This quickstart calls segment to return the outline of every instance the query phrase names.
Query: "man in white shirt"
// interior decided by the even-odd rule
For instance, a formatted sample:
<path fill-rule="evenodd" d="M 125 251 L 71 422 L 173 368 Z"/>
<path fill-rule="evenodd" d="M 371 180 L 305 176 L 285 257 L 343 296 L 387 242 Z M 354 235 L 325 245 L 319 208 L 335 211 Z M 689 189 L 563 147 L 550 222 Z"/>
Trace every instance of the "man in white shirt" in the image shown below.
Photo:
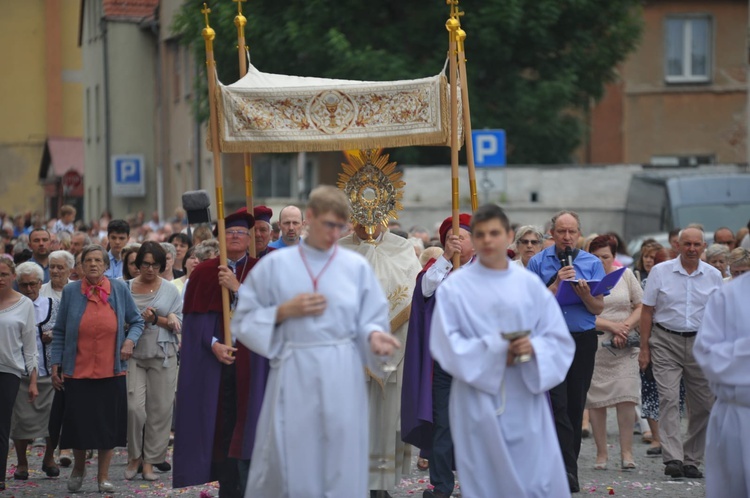
<path fill-rule="evenodd" d="M 750 496 L 750 440 L 747 436 L 750 432 L 750 327 L 750 308 L 747 304 L 747 299 L 750 294 L 750 276 L 742 276 L 725 285 L 709 299 L 693 352 L 717 399 L 709 420 L 706 443 L 706 498 L 718 498 L 740 496 Z"/>
<path fill-rule="evenodd" d="M 706 429 L 714 399 L 706 379 L 696 361 L 692 352 L 708 299 L 722 284 L 723 279 L 719 271 L 699 259 L 706 245 L 703 232 L 697 228 L 686 228 L 680 232 L 678 242 L 678 257 L 655 266 L 650 273 L 644 291 L 640 330 L 641 338 L 639 362 L 643 371 L 651 362 L 660 400 L 660 428 L 663 460 L 665 464 L 665 476 L 699 478 L 704 476 L 698 469 L 705 452 Z M 684 382 L 689 412 L 688 432 L 684 445 L 681 439 L 679 412 L 679 390 L 681 378 Z"/>

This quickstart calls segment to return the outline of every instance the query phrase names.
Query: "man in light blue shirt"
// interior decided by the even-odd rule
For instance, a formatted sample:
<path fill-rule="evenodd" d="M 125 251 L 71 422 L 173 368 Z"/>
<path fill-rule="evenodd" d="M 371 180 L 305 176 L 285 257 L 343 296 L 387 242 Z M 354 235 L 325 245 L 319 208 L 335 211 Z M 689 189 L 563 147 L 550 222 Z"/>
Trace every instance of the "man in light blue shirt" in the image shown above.
<path fill-rule="evenodd" d="M 279 224 L 281 232 L 281 236 L 275 241 L 271 242 L 268 246 L 277 249 L 295 245 L 299 243 L 303 222 L 302 212 L 297 206 L 291 205 L 283 208 L 279 215 Z"/>
<path fill-rule="evenodd" d="M 122 278 L 123 262 L 121 258 L 121 252 L 127 243 L 129 238 L 130 228 L 128 223 L 124 220 L 111 220 L 107 226 L 107 237 L 109 248 L 108 255 L 110 262 L 109 268 L 103 274 L 110 279 Z"/>
<path fill-rule="evenodd" d="M 580 220 L 577 214 L 571 211 L 561 211 L 552 218 L 552 237 L 555 243 L 534 256 L 528 263 L 528 270 L 538 275 L 554 295 L 563 280 L 578 279 L 574 289 L 582 303 L 561 307 L 567 326 L 576 343 L 575 355 L 565 381 L 549 392 L 554 414 L 556 428 L 567 472 L 571 492 L 579 492 L 577 459 L 580 452 L 583 414 L 587 394 L 591 381 L 598 342 L 595 326 L 596 315 L 600 314 L 604 308 L 603 295 L 592 296 L 587 281 L 600 280 L 606 275 L 600 260 L 587 252 L 575 249 L 580 232 Z M 565 262 L 567 257 L 572 258 L 572 266 Z"/>

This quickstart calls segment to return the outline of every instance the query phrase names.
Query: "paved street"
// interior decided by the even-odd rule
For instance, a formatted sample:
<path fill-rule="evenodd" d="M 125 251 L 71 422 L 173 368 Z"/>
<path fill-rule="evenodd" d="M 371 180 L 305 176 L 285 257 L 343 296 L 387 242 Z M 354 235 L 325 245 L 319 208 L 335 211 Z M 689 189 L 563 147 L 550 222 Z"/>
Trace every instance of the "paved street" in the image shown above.
<path fill-rule="evenodd" d="M 619 457 L 614 410 L 609 410 L 609 471 L 594 471 L 595 446 L 592 438 L 584 439 L 579 463 L 582 492 L 578 496 L 590 496 L 599 497 L 610 496 L 610 487 L 615 496 L 624 497 L 696 498 L 705 496 L 704 479 L 691 480 L 687 479 L 671 480 L 663 475 L 663 465 L 660 458 L 648 458 L 644 455 L 648 446 L 640 442 L 640 436 L 635 436 L 634 453 L 638 468 L 633 471 L 619 471 Z M 218 488 L 214 485 L 175 490 L 171 489 L 171 473 L 161 474 L 162 479 L 154 484 L 141 480 L 125 481 L 123 475 L 127 458 L 125 450 L 120 448 L 113 459 L 110 475 L 117 489 L 115 497 L 156 497 L 179 496 L 205 498 L 218 496 Z M 34 447 L 30 455 L 30 479 L 26 481 L 14 481 L 12 477 L 16 461 L 15 455 L 11 450 L 7 479 L 8 490 L 0 495 L 4 497 L 57 497 L 70 496 L 65 485 L 70 469 L 62 469 L 61 478 L 49 479 L 40 471 L 42 448 Z M 392 497 L 397 498 L 420 497 L 429 482 L 428 472 L 417 471 L 414 462 L 412 474 L 405 478 Z M 82 492 L 75 496 L 102 496 L 97 492 L 96 479 L 96 454 L 87 467 L 87 475 Z"/>

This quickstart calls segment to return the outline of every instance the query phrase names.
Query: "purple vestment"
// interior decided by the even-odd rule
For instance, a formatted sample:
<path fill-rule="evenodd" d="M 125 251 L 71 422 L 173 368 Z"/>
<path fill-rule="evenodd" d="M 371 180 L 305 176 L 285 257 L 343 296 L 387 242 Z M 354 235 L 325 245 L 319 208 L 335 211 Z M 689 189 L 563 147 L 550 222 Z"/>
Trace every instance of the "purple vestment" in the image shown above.
<path fill-rule="evenodd" d="M 424 457 L 432 448 L 432 386 L 433 360 L 429 349 L 430 328 L 435 302 L 434 295 L 425 299 L 422 293 L 422 279 L 426 271 L 435 260 L 431 260 L 417 277 L 417 282 L 414 292 L 405 349 L 401 407 L 401 428 L 402 440 L 421 449 Z"/>

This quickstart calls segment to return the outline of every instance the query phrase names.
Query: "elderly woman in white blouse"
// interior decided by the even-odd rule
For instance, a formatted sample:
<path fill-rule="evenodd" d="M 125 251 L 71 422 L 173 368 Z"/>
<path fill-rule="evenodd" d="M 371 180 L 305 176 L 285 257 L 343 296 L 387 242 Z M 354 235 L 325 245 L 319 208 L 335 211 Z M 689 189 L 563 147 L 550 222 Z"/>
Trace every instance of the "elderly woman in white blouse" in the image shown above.
<path fill-rule="evenodd" d="M 37 380 L 38 395 L 34 403 L 28 403 L 30 378 L 26 376 L 22 377 L 21 384 L 14 404 L 10 435 L 13 440 L 18 461 L 14 475 L 15 480 L 26 480 L 29 476 L 29 466 L 26 454 L 29 443 L 37 438 L 46 438 L 46 449 L 42 463 L 42 471 L 49 477 L 57 477 L 60 472 L 54 460 L 54 450 L 58 440 L 50 437 L 49 422 L 55 391 L 52 384 L 50 359 L 52 335 L 52 330 L 56 320 L 59 303 L 58 299 L 39 295 L 45 273 L 37 263 L 25 262 L 16 267 L 16 282 L 20 293 L 32 301 L 35 314 L 38 373 Z"/>
<path fill-rule="evenodd" d="M 20 293 L 12 289 L 15 276 L 15 265 L 11 259 L 0 257 L 0 491 L 4 491 L 11 420 L 14 407 L 22 376 L 28 375 L 29 387 L 28 386 L 29 402 L 33 403 L 38 394 L 37 383 L 37 351 L 34 304 Z"/>
<path fill-rule="evenodd" d="M 51 297 L 60 300 L 62 296 L 62 289 L 69 281 L 71 273 L 75 265 L 75 259 L 73 255 L 67 251 L 61 250 L 50 253 L 49 258 L 49 265 L 50 281 L 42 285 L 39 292 L 42 297 Z"/>

